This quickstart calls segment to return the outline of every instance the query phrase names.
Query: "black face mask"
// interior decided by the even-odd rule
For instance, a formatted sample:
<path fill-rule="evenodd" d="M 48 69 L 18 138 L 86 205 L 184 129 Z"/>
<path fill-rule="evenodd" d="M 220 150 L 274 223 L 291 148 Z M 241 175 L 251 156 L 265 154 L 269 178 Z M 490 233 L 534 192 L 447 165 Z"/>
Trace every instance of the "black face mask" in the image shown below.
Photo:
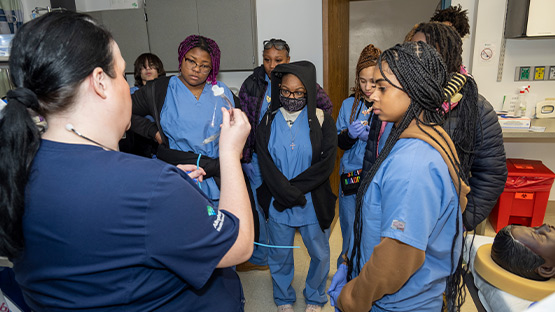
<path fill-rule="evenodd" d="M 283 108 L 288 111 L 291 112 L 295 112 L 300 110 L 303 109 L 306 104 L 307 99 L 305 98 L 307 97 L 295 99 L 297 98 L 293 98 L 285 97 L 281 95 L 280 96 L 280 102 Z"/>

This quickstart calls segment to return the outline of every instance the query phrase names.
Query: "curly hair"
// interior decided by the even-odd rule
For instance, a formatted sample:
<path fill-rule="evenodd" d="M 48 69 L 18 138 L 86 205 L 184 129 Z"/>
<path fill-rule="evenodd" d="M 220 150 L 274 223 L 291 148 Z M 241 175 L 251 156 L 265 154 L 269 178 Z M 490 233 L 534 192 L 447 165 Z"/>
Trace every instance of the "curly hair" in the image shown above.
<path fill-rule="evenodd" d="M 186 53 L 192 49 L 197 47 L 205 51 L 210 55 L 212 64 L 212 69 L 207 77 L 207 81 L 214 85 L 217 81 L 216 78 L 219 72 L 220 62 L 221 53 L 219 47 L 215 41 L 209 38 L 203 36 L 197 35 L 190 35 L 179 44 L 178 50 L 179 72 L 181 69 L 181 65 Z"/>
<path fill-rule="evenodd" d="M 440 10 L 436 10 L 430 20 L 430 21 L 441 22 L 449 22 L 457 31 L 461 38 L 465 37 L 466 35 L 470 33 L 470 28 L 468 16 L 468 10 L 462 10 L 460 3 L 458 6 L 451 6 L 448 8 Z"/>
<path fill-rule="evenodd" d="M 141 71 L 147 64 L 151 68 L 156 69 L 158 73 L 158 76 L 165 76 L 166 73 L 162 62 L 159 57 L 154 54 L 150 53 L 143 53 L 135 60 L 134 65 L 134 72 L 135 86 L 142 86 L 143 82 L 141 76 Z"/>
<path fill-rule="evenodd" d="M 350 117 L 350 122 L 353 122 L 355 120 L 356 112 L 358 104 L 364 96 L 360 86 L 360 72 L 364 69 L 372 66 L 376 66 L 379 57 L 382 51 L 373 45 L 369 43 L 362 51 L 357 62 L 356 71 L 355 86 L 351 89 L 354 93 L 355 98 Z"/>

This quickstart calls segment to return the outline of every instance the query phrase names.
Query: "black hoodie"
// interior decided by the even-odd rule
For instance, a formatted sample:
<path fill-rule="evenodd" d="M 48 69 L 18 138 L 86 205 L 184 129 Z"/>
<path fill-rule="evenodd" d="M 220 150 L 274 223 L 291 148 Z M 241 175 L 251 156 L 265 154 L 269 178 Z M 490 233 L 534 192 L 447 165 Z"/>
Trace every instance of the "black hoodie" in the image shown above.
<path fill-rule="evenodd" d="M 333 118 L 328 113 L 323 113 L 324 117 L 321 126 L 316 113 L 316 71 L 314 65 L 306 60 L 287 64 L 280 64 L 272 72 L 272 99 L 271 106 L 257 128 L 256 147 L 261 171 L 264 183 L 257 189 L 257 195 L 260 204 L 268 218 L 269 207 L 272 196 L 275 200 L 273 205 L 279 212 L 299 205 L 303 206 L 306 202 L 305 194 L 311 192 L 315 212 L 322 230 L 328 229 L 334 217 L 336 197 L 331 190 L 329 178 L 333 171 L 336 157 L 337 137 L 337 132 Z M 281 173 L 274 163 L 268 150 L 269 139 L 271 134 L 271 125 L 275 116 L 281 105 L 279 98 L 279 88 L 283 75 L 291 73 L 298 77 L 307 91 L 307 112 L 310 131 L 310 139 L 312 147 L 312 159 L 311 166 L 290 181 Z"/>

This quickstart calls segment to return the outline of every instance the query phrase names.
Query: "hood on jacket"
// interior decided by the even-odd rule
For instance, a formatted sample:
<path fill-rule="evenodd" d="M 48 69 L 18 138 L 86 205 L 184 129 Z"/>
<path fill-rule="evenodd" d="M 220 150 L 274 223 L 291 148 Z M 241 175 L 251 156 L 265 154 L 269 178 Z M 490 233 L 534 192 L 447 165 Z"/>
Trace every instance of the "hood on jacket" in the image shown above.
<path fill-rule="evenodd" d="M 279 99 L 280 91 L 280 85 L 284 74 L 295 74 L 303 84 L 307 92 L 307 114 L 310 131 L 310 138 L 312 146 L 312 164 L 316 163 L 321 158 L 321 150 L 323 137 L 321 127 L 316 116 L 316 95 L 317 91 L 316 76 L 316 70 L 314 65 L 308 61 L 299 61 L 286 64 L 281 64 L 275 67 L 272 72 L 271 83 L 272 90 L 271 91 L 272 98 L 271 107 L 267 114 L 271 122 L 276 113 L 281 106 Z M 271 130 L 268 128 L 268 135 Z"/>
<path fill-rule="evenodd" d="M 299 61 L 285 64 L 280 64 L 274 68 L 271 74 L 271 99 L 272 97 L 271 108 L 272 112 L 274 112 L 282 106 L 279 100 L 280 92 L 280 85 L 285 74 L 292 74 L 298 77 L 307 91 L 307 110 L 309 119 L 313 119 L 317 116 L 315 112 L 316 106 L 316 70 L 314 65 L 308 61 Z"/>

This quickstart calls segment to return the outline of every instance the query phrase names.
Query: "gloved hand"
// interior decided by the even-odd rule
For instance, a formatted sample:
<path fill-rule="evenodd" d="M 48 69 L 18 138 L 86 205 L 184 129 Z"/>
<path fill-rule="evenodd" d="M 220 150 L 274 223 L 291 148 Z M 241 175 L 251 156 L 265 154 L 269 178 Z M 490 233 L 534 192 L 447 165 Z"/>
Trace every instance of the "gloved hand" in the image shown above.
<path fill-rule="evenodd" d="M 365 125 L 362 124 L 360 120 L 354 120 L 348 127 L 348 135 L 351 139 L 355 139 L 359 137 L 359 135 L 363 132 Z"/>
<path fill-rule="evenodd" d="M 370 127 L 367 125 L 365 125 L 361 134 L 357 137 L 361 140 L 366 142 L 368 140 L 369 132 Z"/>
<path fill-rule="evenodd" d="M 346 264 L 341 264 L 337 270 L 337 271 L 332 279 L 330 286 L 327 293 L 330 297 L 330 304 L 335 307 L 337 302 L 337 299 L 342 289 L 347 282 L 347 274 L 348 268 Z M 336 311 L 340 311 L 339 310 L 336 306 Z"/>

